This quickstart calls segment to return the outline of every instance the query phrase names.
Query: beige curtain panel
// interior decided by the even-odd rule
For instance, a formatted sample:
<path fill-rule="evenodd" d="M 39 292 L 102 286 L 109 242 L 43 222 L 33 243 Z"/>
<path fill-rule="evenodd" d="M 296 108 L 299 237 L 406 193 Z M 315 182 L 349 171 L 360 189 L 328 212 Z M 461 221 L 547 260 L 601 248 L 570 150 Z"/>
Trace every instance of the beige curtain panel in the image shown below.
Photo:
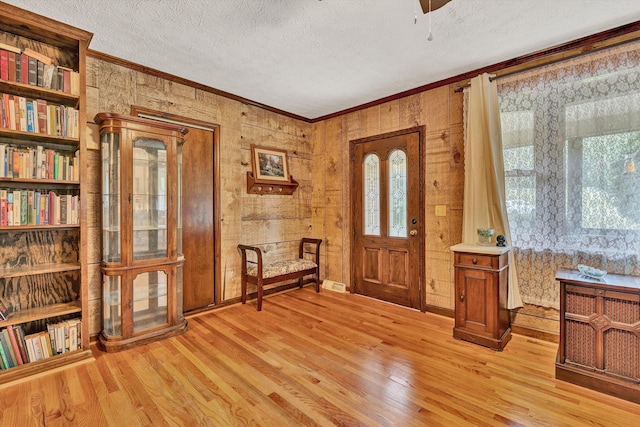
<path fill-rule="evenodd" d="M 478 243 L 477 228 L 495 228 L 496 235 L 501 234 L 506 236 L 508 245 L 511 245 L 511 235 L 507 216 L 505 190 L 505 180 L 501 138 L 500 115 L 496 83 L 490 81 L 489 75 L 485 73 L 472 79 L 466 99 L 465 154 L 465 174 L 462 243 L 473 245 Z M 507 308 L 512 309 L 523 306 L 519 290 L 513 251 L 509 250 L 509 286 Z"/>

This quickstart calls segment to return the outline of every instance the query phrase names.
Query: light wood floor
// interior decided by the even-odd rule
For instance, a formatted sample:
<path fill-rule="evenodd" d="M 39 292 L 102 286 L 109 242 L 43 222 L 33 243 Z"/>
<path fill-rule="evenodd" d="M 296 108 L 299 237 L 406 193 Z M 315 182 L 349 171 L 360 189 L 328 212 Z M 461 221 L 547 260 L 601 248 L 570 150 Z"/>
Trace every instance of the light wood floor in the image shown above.
<path fill-rule="evenodd" d="M 35 379 L 0 389 L 1 426 L 58 425 L 99 426 L 150 426 L 173 425 L 196 426 L 332 426 L 465 426 L 503 425 L 548 426 L 637 426 L 640 406 L 554 379 L 554 362 L 557 345 L 516 335 L 502 353 L 452 339 L 453 319 L 421 313 L 350 294 L 338 294 L 325 291 L 318 295 L 308 288 L 266 298 L 262 313 L 255 312 L 255 302 L 190 317 L 188 330 L 184 335 L 116 354 L 95 353 L 97 360 Z"/>

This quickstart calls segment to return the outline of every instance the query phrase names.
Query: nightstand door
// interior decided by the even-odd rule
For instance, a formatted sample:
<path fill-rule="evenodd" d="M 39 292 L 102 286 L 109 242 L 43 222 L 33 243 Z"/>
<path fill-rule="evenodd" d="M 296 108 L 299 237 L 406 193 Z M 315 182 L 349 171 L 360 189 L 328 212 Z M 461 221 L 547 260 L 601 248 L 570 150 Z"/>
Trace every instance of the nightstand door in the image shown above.
<path fill-rule="evenodd" d="M 480 333 L 493 330 L 495 321 L 495 316 L 491 316 L 489 312 L 494 305 L 490 302 L 496 299 L 495 292 L 495 273 L 490 271 L 486 271 L 475 269 L 458 268 L 456 274 L 456 295 L 457 299 L 456 322 L 456 327 L 463 328 Z"/>

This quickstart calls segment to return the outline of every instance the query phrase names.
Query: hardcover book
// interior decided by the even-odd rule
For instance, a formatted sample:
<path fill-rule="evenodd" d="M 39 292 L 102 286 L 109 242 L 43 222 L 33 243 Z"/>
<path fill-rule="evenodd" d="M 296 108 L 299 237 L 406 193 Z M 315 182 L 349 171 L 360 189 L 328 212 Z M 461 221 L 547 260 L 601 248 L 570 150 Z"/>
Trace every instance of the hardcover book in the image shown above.
<path fill-rule="evenodd" d="M 49 127 L 47 121 L 47 104 L 46 100 L 41 99 L 37 99 L 35 102 L 37 106 L 37 111 L 38 129 L 39 133 L 43 134 L 47 134 Z"/>
<path fill-rule="evenodd" d="M 29 335 L 24 337 L 24 340 L 27 353 L 29 361 L 33 362 L 38 360 L 36 356 L 35 351 L 33 344 L 33 335 Z"/>
<path fill-rule="evenodd" d="M 26 124 L 27 128 L 26 131 L 29 132 L 35 132 L 35 115 L 33 107 L 33 103 L 29 101 L 25 101 L 26 113 Z"/>
<path fill-rule="evenodd" d="M 33 334 L 31 337 L 31 341 L 33 345 L 35 360 L 40 360 L 44 359 L 44 354 L 42 348 L 40 337 L 40 336 L 39 332 L 38 334 Z"/>
<path fill-rule="evenodd" d="M 2 335 L 0 332 L 0 358 L 2 359 L 2 363 L 4 367 L 4 369 L 8 369 L 12 367 L 11 360 L 8 354 L 8 348 L 4 342 L 3 343 L 4 340 Z"/>
<path fill-rule="evenodd" d="M 13 226 L 13 192 L 9 191 L 7 193 L 7 226 Z"/>
<path fill-rule="evenodd" d="M 11 82 L 16 82 L 16 56 L 15 52 L 8 52 L 8 80 Z"/>
<path fill-rule="evenodd" d="M 22 131 L 26 131 L 28 130 L 27 125 L 27 106 L 26 98 L 24 97 L 19 97 L 18 100 L 19 109 L 20 113 L 20 129 L 18 129 Z"/>
<path fill-rule="evenodd" d="M 28 84 L 33 86 L 37 86 L 37 72 L 38 62 L 35 58 L 28 56 Z"/>
<path fill-rule="evenodd" d="M 0 177 L 6 177 L 6 144 L 0 144 Z"/>
<path fill-rule="evenodd" d="M 28 191 L 24 190 L 20 192 L 20 225 L 27 225 L 28 223 L 28 212 L 29 208 L 28 203 Z"/>
<path fill-rule="evenodd" d="M 48 64 L 43 66 L 43 87 L 49 89 L 53 89 L 52 85 L 54 72 L 55 72 L 55 65 L 51 64 Z"/>
<path fill-rule="evenodd" d="M 14 190 L 12 194 L 13 194 L 13 226 L 17 226 L 21 225 L 20 221 L 21 203 L 22 198 L 21 195 L 21 191 L 19 190 Z"/>
<path fill-rule="evenodd" d="M 59 91 L 63 91 L 64 85 L 64 72 L 63 68 L 59 67 L 57 67 L 57 87 Z M 56 77 L 55 75 L 54 78 Z"/>
<path fill-rule="evenodd" d="M 16 82 L 18 83 L 22 83 L 22 55 L 18 53 L 17 52 L 15 56 L 16 68 Z"/>
<path fill-rule="evenodd" d="M 8 52 L 5 50 L 0 50 L 0 79 L 7 81 L 9 78 Z"/>
<path fill-rule="evenodd" d="M 13 367 L 18 366 L 17 359 L 13 349 L 7 329 L 6 328 L 2 330 L 0 335 L 0 339 L 2 339 L 2 343 L 3 347 L 12 366 Z"/>
<path fill-rule="evenodd" d="M 22 359 L 24 363 L 28 363 L 30 360 L 27 353 L 25 345 L 25 338 L 23 330 L 20 325 L 15 325 L 13 328 L 16 338 L 16 339 Z"/>
<path fill-rule="evenodd" d="M 44 87 L 44 68 L 45 64 L 43 62 L 39 61 L 37 63 L 37 86 L 40 87 Z"/>
<path fill-rule="evenodd" d="M 16 338 L 13 327 L 12 325 L 8 325 L 6 329 L 8 337 L 12 347 L 14 355 L 18 365 L 21 365 L 25 362 L 23 362 L 19 347 Z"/>
<path fill-rule="evenodd" d="M 0 190 L 0 226 L 7 226 L 7 190 L 2 189 L 4 190 Z"/>
<path fill-rule="evenodd" d="M 24 84 L 30 84 L 29 81 L 29 58 L 26 54 L 21 54 L 20 67 L 21 65 L 21 83 Z"/>

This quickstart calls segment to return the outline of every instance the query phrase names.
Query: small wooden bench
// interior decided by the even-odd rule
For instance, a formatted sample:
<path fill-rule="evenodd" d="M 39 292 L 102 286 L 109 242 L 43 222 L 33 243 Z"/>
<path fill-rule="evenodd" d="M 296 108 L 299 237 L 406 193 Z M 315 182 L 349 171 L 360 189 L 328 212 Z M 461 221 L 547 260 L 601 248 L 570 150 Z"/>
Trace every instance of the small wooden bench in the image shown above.
<path fill-rule="evenodd" d="M 320 249 L 321 239 L 302 238 L 300 242 L 299 251 L 299 256 L 297 259 L 282 261 L 271 263 L 263 263 L 261 248 L 241 244 L 237 247 L 241 252 L 241 263 L 242 267 L 241 278 L 242 304 L 246 304 L 247 294 L 247 283 L 251 283 L 257 285 L 257 310 L 262 311 L 263 286 L 289 280 L 298 279 L 298 283 L 300 288 L 307 283 L 314 282 L 316 292 L 320 291 L 319 267 L 320 263 Z M 247 255 L 247 251 L 253 251 L 256 255 L 256 261 L 248 260 Z M 304 258 L 305 253 L 315 255 L 315 261 Z M 305 244 L 314 247 L 314 251 L 305 250 Z M 314 277 L 304 281 L 304 276 L 313 275 Z"/>

